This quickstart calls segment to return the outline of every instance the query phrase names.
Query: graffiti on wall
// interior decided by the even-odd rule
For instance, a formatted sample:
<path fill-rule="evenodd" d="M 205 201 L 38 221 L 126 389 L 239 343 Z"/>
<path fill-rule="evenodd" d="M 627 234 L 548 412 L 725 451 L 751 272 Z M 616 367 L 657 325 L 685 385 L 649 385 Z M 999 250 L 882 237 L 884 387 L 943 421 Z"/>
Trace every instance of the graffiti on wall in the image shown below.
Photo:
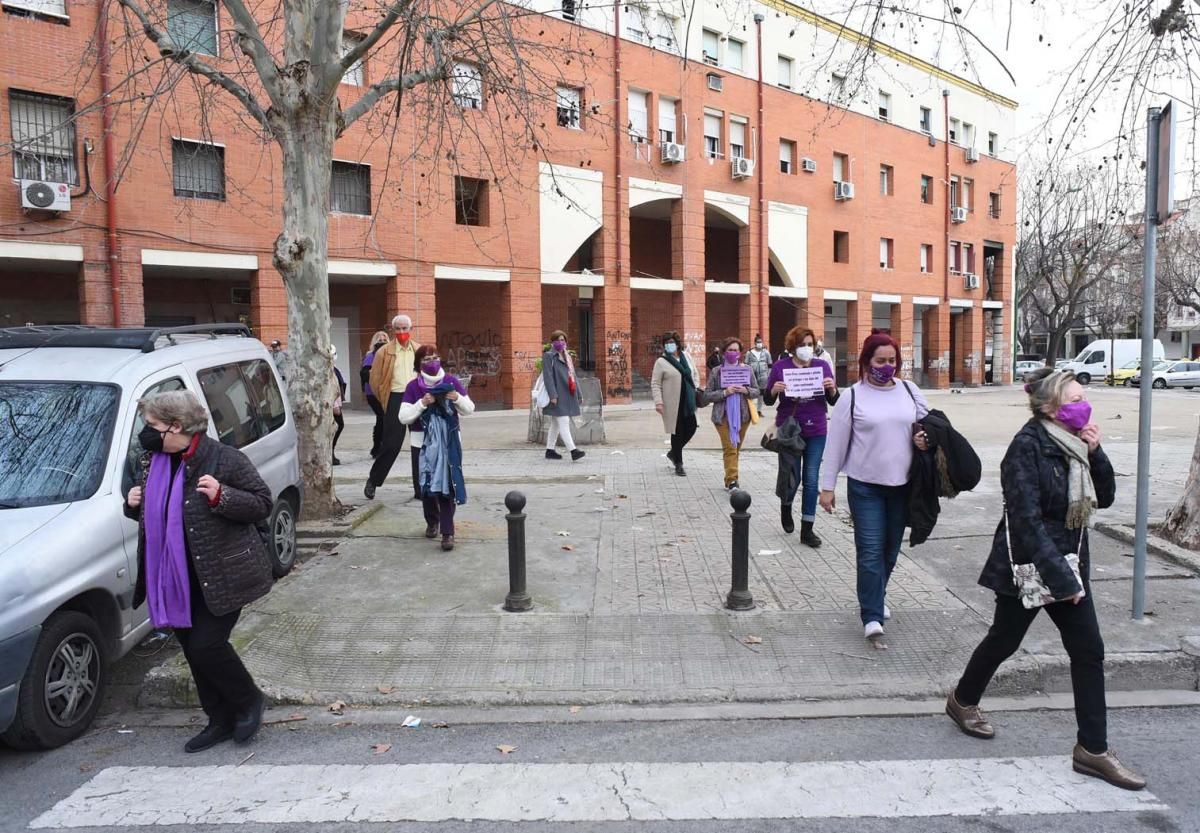
<path fill-rule="evenodd" d="M 905 344 L 901 346 L 901 369 L 902 373 L 910 373 L 913 367 L 913 348 L 911 344 Z"/>
<path fill-rule="evenodd" d="M 605 341 L 607 346 L 606 365 L 606 396 L 613 398 L 621 398 L 630 396 L 632 392 L 632 384 L 631 365 L 628 346 L 631 340 L 631 334 L 628 330 L 610 329 L 605 332 Z"/>
<path fill-rule="evenodd" d="M 491 380 L 498 380 L 502 367 L 501 336 L 491 328 L 478 332 L 467 332 L 457 331 L 451 332 L 440 338 L 441 342 L 440 349 L 443 361 L 449 371 L 458 376 L 470 376 L 473 388 L 486 388 Z"/>
<path fill-rule="evenodd" d="M 523 373 L 533 373 L 537 371 L 537 362 L 541 357 L 541 353 L 532 353 L 527 351 L 517 350 L 512 353 L 514 372 Z"/>
<path fill-rule="evenodd" d="M 949 369 L 950 363 L 949 353 L 945 352 L 938 356 L 933 356 L 928 360 L 927 367 L 927 371 L 945 371 Z"/>

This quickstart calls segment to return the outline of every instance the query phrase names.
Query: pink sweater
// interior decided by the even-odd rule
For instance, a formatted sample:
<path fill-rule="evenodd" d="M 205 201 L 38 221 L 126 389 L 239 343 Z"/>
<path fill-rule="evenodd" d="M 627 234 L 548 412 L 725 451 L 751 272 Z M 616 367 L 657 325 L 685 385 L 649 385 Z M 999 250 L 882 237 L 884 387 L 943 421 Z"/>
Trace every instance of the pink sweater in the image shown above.
<path fill-rule="evenodd" d="M 851 435 L 851 390 L 844 391 L 834 408 L 829 420 L 827 440 L 820 471 L 820 489 L 833 491 L 840 471 L 857 480 L 879 485 L 896 486 L 907 482 L 914 449 L 912 438 L 912 424 L 925 416 L 929 410 L 928 402 L 914 383 L 898 379 L 894 387 L 882 388 L 863 382 L 853 385 L 854 397 L 853 439 Z M 912 394 L 903 389 L 907 385 Z"/>

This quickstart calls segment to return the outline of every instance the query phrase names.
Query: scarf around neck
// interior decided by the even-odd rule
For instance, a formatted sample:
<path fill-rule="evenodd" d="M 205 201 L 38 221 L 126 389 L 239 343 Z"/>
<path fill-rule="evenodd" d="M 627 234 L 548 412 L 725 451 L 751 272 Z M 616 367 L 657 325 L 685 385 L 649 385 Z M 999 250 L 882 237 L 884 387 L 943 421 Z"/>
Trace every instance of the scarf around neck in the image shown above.
<path fill-rule="evenodd" d="M 683 411 L 679 416 L 686 418 L 696 413 L 696 394 L 695 383 L 688 360 L 681 353 L 679 361 L 670 354 L 664 353 L 663 356 L 674 369 L 679 372 L 682 378 L 683 390 L 682 400 Z"/>
<path fill-rule="evenodd" d="M 146 591 L 151 621 L 155 627 L 188 628 L 192 627 L 188 568 L 183 513 L 186 463 L 180 461 L 173 474 L 171 455 L 162 452 L 153 454 L 144 490 L 143 511 L 145 542 Z"/>
<path fill-rule="evenodd" d="M 730 445 L 735 448 L 739 446 L 742 420 L 742 405 L 743 395 L 739 393 L 726 396 L 725 403 L 725 409 L 726 423 L 728 427 Z M 718 367 L 718 374 L 722 368 L 738 366 L 724 363 Z"/>
<path fill-rule="evenodd" d="M 1069 466 L 1068 477 L 1068 510 L 1066 518 L 1066 526 L 1070 529 L 1081 529 L 1087 526 L 1097 503 L 1096 495 L 1091 476 L 1087 443 L 1077 436 L 1050 420 L 1044 420 L 1043 425 L 1052 441 L 1063 451 L 1067 458 Z"/>

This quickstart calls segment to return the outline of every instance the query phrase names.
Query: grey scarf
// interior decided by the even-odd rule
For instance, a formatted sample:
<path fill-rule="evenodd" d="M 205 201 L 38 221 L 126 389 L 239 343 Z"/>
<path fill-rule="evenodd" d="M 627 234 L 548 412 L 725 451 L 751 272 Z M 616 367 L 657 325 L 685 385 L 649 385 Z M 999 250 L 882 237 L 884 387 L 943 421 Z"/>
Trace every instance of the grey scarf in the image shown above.
<path fill-rule="evenodd" d="M 1065 525 L 1070 529 L 1081 529 L 1086 527 L 1097 504 L 1096 494 L 1091 476 L 1087 444 L 1077 436 L 1049 420 L 1045 420 L 1043 424 L 1050 438 L 1065 454 L 1069 463 L 1068 482 L 1068 495 L 1069 501 Z"/>

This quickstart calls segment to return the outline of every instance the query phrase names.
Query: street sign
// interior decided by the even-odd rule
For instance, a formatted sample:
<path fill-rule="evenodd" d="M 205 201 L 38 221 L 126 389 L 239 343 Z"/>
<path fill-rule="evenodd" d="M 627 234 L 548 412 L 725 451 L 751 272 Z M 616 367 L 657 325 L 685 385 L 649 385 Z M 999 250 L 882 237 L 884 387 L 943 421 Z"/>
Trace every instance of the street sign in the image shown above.
<path fill-rule="evenodd" d="M 1161 225 L 1168 220 L 1173 210 L 1174 156 L 1174 137 L 1175 117 L 1172 101 L 1162 109 L 1158 126 L 1158 154 L 1156 208 L 1156 224 Z"/>

